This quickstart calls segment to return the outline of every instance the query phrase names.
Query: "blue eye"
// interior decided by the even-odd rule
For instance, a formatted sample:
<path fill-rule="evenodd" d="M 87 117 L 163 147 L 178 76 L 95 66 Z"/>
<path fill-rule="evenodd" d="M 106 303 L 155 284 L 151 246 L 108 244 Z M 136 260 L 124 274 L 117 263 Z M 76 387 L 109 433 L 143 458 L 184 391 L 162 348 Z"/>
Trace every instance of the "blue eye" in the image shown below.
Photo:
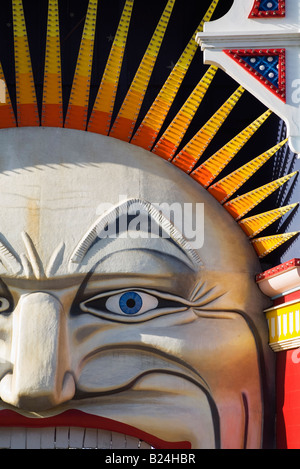
<path fill-rule="evenodd" d="M 129 323 L 130 322 L 134 323 L 138 321 L 146 320 L 160 315 L 164 312 L 172 312 L 178 310 L 186 309 L 185 305 L 179 301 L 175 301 L 171 299 L 162 297 L 158 295 L 148 293 L 138 290 L 129 290 L 109 295 L 104 293 L 95 296 L 81 303 L 80 306 L 81 310 L 98 316 L 102 316 L 106 319 L 117 319 L 117 315 L 121 321 Z M 146 316 L 143 315 L 147 312 Z"/>
<path fill-rule="evenodd" d="M 131 291 L 127 291 L 122 293 L 110 296 L 106 299 L 105 306 L 107 310 L 113 313 L 123 315 L 139 315 L 145 312 L 156 309 L 158 306 L 158 299 L 153 296 L 143 292 Z"/>
<path fill-rule="evenodd" d="M 122 294 L 119 300 L 119 305 L 122 312 L 126 314 L 134 314 L 138 313 L 141 309 L 143 305 L 143 302 L 141 297 L 138 293 L 134 292 L 124 292 L 126 293 Z"/>

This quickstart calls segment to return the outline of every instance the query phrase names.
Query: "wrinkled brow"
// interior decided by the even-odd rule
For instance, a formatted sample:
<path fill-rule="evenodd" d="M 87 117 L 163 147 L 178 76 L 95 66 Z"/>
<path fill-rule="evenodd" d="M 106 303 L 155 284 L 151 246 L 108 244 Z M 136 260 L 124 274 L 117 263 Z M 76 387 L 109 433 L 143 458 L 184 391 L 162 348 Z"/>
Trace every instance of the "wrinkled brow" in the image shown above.
<path fill-rule="evenodd" d="M 120 220 L 122 216 L 127 216 L 132 213 L 133 209 L 148 215 L 149 221 L 153 221 L 160 230 L 162 238 L 166 233 L 168 238 L 180 248 L 194 265 L 198 267 L 203 265 L 198 253 L 193 249 L 180 231 L 164 216 L 160 210 L 150 203 L 139 199 L 131 199 L 113 207 L 112 209 L 100 216 L 88 230 L 76 247 L 71 257 L 71 262 L 75 264 L 81 264 L 93 244 L 101 239 L 100 233 L 101 233 L 106 229 L 108 225 L 114 223 L 116 220 Z M 129 223 L 126 223 L 125 230 L 129 228 Z M 126 221 L 129 222 L 129 216 Z"/>

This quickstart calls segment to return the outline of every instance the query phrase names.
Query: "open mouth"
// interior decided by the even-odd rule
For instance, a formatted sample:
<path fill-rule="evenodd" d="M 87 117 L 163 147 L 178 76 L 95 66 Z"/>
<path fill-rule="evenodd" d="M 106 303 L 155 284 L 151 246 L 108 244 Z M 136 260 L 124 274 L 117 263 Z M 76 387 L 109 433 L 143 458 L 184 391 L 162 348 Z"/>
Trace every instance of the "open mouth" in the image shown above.
<path fill-rule="evenodd" d="M 15 427 L 11 428 L 0 429 L 0 448 L 3 449 L 151 449 L 152 446 L 137 438 L 122 434 L 99 429 L 72 427 L 56 427 L 36 428 Z"/>
<path fill-rule="evenodd" d="M 128 425 L 113 420 L 92 415 L 76 410 L 69 410 L 56 416 L 41 419 L 37 418 L 30 419 L 10 410 L 4 410 L 0 412 L 0 449 L 114 449 L 191 449 L 190 443 L 186 441 L 176 442 L 168 442 L 146 433 Z M 69 426 L 65 425 L 68 421 Z"/>

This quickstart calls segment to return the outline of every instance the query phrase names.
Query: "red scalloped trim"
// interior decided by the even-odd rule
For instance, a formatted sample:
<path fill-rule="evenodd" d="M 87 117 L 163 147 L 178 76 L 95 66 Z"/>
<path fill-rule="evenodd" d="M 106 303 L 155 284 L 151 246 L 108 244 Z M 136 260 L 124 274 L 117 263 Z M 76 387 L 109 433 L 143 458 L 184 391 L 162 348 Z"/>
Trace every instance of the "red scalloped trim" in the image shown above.
<path fill-rule="evenodd" d="M 259 11 L 260 3 L 261 5 L 261 0 L 255 0 L 254 5 L 249 15 L 249 18 L 260 18 L 281 17 L 285 17 L 285 0 L 279 0 L 278 10 L 272 11 Z"/>
<path fill-rule="evenodd" d="M 261 49 L 257 50 L 253 49 L 244 49 L 240 50 L 237 49 L 225 50 L 223 51 L 229 56 L 237 63 L 241 66 L 249 73 L 266 87 L 270 91 L 280 99 L 284 102 L 286 102 L 286 70 L 285 49 Z M 243 56 L 255 56 L 279 56 L 278 84 L 279 83 L 278 89 L 273 85 L 266 79 L 257 71 L 242 59 Z"/>
<path fill-rule="evenodd" d="M 274 276 L 278 275 L 283 272 L 285 272 L 295 267 L 299 267 L 300 265 L 300 260 L 298 257 L 284 263 L 274 267 L 268 270 L 257 275 L 256 276 L 256 281 L 259 281 L 270 278 Z"/>

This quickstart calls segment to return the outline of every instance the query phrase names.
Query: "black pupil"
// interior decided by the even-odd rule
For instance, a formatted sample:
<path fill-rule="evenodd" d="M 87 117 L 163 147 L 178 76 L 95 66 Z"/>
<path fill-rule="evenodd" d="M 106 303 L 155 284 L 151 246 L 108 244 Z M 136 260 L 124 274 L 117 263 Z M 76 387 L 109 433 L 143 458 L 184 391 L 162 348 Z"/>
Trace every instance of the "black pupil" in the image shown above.
<path fill-rule="evenodd" d="M 128 299 L 126 303 L 127 307 L 132 308 L 134 307 L 136 303 L 134 299 Z"/>

